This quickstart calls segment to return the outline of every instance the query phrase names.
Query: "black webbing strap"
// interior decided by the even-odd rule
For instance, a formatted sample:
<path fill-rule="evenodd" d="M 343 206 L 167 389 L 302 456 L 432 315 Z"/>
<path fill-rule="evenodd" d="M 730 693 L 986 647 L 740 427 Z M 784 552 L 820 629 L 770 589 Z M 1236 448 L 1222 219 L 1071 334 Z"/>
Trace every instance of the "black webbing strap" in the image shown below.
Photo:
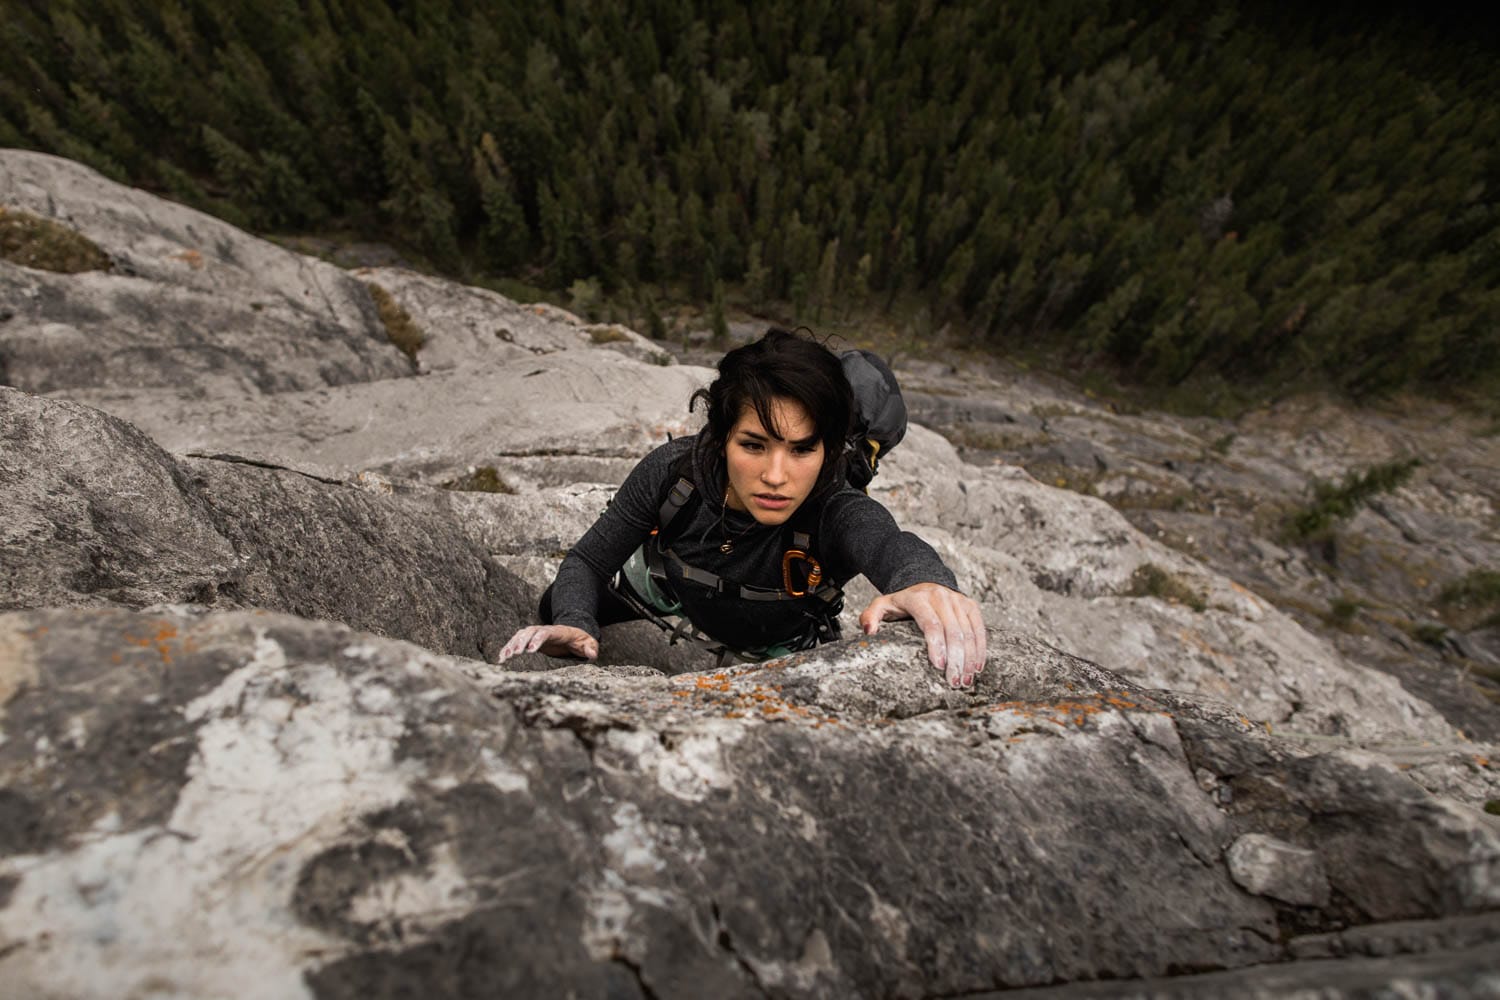
<path fill-rule="evenodd" d="M 694 484 L 685 477 L 680 477 L 669 491 L 658 512 L 658 531 L 664 533 L 680 511 L 691 498 L 695 489 Z"/>
<path fill-rule="evenodd" d="M 843 594 L 841 589 L 829 583 L 822 583 L 815 590 L 795 595 L 783 590 L 770 590 L 745 586 L 725 579 L 711 572 L 688 564 L 670 549 L 663 550 L 659 544 L 648 544 L 648 567 L 654 579 L 658 578 L 657 567 L 661 567 L 660 580 L 667 580 L 665 569 L 665 559 L 670 559 L 677 567 L 683 579 L 725 595 L 751 601 L 771 602 L 797 600 L 807 596 L 817 596 L 829 604 Z"/>
<path fill-rule="evenodd" d="M 667 632 L 669 645 L 685 642 L 701 648 L 717 657 L 717 668 L 721 669 L 731 662 L 737 661 L 747 663 L 760 662 L 714 640 L 697 630 L 686 616 L 679 616 L 676 624 L 638 597 L 630 586 L 621 579 L 611 583 L 610 590 L 644 619 Z"/>

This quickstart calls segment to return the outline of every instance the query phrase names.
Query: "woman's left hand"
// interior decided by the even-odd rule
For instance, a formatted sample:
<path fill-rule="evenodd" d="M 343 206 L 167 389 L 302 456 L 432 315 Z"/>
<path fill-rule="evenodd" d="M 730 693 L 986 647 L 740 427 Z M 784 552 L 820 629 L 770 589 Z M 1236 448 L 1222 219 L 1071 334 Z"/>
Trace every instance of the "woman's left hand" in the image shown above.
<path fill-rule="evenodd" d="M 884 620 L 913 619 L 921 629 L 927 644 L 929 658 L 934 667 L 944 672 L 950 685 L 955 688 L 973 686 L 974 678 L 982 671 L 986 661 L 987 630 L 978 603 L 959 592 L 935 583 L 924 583 L 875 598 L 860 615 L 860 626 L 866 634 L 874 635 Z"/>

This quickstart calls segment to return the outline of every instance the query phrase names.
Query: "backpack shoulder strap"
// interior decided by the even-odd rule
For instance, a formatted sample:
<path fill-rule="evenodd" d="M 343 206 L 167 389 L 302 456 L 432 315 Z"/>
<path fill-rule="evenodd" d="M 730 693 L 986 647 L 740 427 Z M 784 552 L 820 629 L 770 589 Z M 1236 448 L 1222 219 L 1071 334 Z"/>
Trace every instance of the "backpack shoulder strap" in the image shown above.
<path fill-rule="evenodd" d="M 687 452 L 673 462 L 668 477 L 669 486 L 658 511 L 657 527 L 660 537 L 665 538 L 672 524 L 695 497 L 697 490 L 691 478 L 692 464 L 691 452 Z"/>

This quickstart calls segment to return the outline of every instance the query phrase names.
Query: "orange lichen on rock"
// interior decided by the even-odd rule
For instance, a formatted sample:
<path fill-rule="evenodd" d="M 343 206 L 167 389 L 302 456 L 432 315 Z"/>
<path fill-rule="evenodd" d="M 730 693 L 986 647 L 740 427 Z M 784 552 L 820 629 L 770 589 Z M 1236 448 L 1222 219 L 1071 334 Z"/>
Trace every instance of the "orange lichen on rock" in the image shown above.
<path fill-rule="evenodd" d="M 1052 702 L 1030 702 L 1012 701 L 999 703 L 986 707 L 990 713 L 1009 712 L 1022 718 L 1050 723 L 1062 727 L 1069 726 L 1082 727 L 1091 717 L 1110 710 L 1128 710 L 1151 711 L 1154 710 L 1120 694 L 1108 691 L 1081 699 Z M 1157 712 L 1169 717 L 1171 713 Z"/>
<path fill-rule="evenodd" d="M 743 718 L 751 715 L 769 719 L 787 719 L 796 718 L 819 724 L 837 724 L 836 718 L 786 700 L 777 686 L 756 684 L 745 688 L 735 688 L 726 673 L 695 676 L 692 688 L 680 689 L 673 692 L 674 697 L 693 699 L 705 707 L 721 707 L 726 709 L 724 718 Z"/>
<path fill-rule="evenodd" d="M 179 637 L 176 627 L 172 623 L 165 621 L 157 621 L 154 633 L 143 636 L 127 632 L 124 636 L 125 642 L 146 649 L 152 649 L 158 654 L 164 664 L 171 665 L 174 654 L 174 647 L 183 652 L 191 652 L 196 648 L 191 639 Z"/>

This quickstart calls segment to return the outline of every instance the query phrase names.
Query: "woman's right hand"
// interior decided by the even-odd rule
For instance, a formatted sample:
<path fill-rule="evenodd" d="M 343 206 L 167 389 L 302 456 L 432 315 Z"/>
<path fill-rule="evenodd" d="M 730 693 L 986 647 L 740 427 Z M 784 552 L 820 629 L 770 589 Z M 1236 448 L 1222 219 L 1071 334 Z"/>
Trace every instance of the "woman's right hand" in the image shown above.
<path fill-rule="evenodd" d="M 594 661 L 598 654 L 598 641 L 588 633 L 575 627 L 556 625 L 526 626 L 517 631 L 501 650 L 495 662 L 500 663 L 518 654 L 539 652 L 552 657 L 572 656 Z"/>

